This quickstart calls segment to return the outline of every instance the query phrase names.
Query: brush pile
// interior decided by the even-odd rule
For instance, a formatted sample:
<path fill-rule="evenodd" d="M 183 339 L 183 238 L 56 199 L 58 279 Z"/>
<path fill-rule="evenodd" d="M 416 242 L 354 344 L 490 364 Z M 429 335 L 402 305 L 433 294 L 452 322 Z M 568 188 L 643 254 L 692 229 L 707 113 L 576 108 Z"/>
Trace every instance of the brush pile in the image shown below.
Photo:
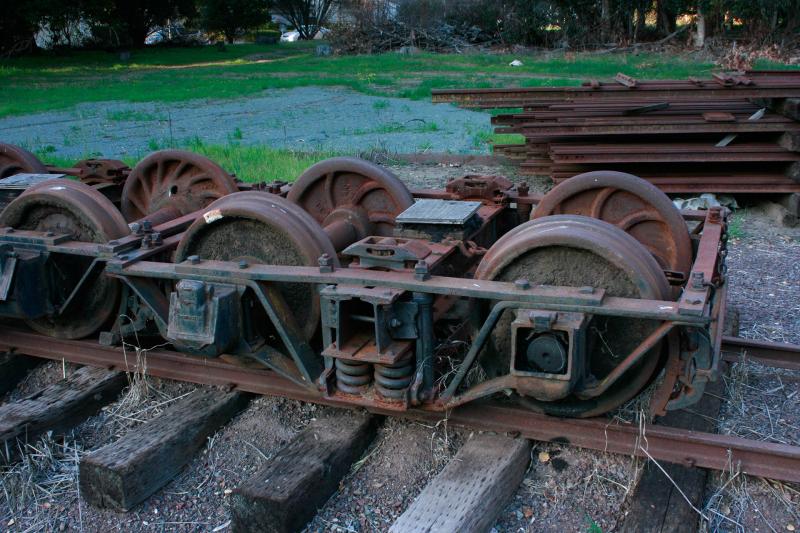
<path fill-rule="evenodd" d="M 444 23 L 428 28 L 414 27 L 398 21 L 389 20 L 378 23 L 354 25 L 339 25 L 334 27 L 327 38 L 336 54 L 374 54 L 403 49 L 408 50 L 414 48 L 431 52 L 461 53 L 467 50 L 495 44 L 495 37 L 475 26 L 461 25 L 457 26 Z"/>

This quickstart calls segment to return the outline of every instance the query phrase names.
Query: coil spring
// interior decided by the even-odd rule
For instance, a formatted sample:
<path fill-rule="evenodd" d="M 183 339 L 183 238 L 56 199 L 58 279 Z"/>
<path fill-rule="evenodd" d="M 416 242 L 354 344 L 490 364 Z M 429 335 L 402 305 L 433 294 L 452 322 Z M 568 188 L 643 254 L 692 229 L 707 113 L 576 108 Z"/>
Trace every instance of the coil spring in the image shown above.
<path fill-rule="evenodd" d="M 374 365 L 375 389 L 382 397 L 390 399 L 403 399 L 406 390 L 410 385 L 413 379 L 415 366 L 413 357 L 399 362 L 393 365 Z"/>
<path fill-rule="evenodd" d="M 358 395 L 366 391 L 369 385 L 372 380 L 370 364 L 362 362 L 358 362 L 342 359 L 335 359 L 336 376 L 338 389 L 345 393 Z"/>

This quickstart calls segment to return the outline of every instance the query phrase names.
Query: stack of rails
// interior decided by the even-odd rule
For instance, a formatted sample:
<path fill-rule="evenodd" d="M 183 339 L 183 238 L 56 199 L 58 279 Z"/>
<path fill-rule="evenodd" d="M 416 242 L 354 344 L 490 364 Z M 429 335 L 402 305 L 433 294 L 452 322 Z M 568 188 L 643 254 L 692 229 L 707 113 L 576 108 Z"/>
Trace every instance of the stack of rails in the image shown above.
<path fill-rule="evenodd" d="M 525 144 L 497 144 L 494 150 L 517 162 L 523 174 L 549 176 L 557 183 L 583 172 L 595 170 L 620 170 L 643 177 L 669 193 L 785 193 L 800 192 L 800 71 L 748 71 L 741 73 L 717 73 L 706 79 L 640 81 L 619 73 L 613 82 L 589 81 L 580 86 L 497 89 L 475 89 L 433 90 L 433 102 L 452 102 L 470 108 L 520 108 L 521 112 L 496 115 L 492 120 L 496 133 L 524 135 Z"/>

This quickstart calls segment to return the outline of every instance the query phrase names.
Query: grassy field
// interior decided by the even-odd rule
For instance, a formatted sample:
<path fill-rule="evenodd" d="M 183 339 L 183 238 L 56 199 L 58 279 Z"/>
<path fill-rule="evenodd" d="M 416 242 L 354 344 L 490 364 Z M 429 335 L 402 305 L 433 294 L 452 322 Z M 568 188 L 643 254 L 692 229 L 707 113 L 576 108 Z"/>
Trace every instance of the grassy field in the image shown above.
<path fill-rule="evenodd" d="M 270 89 L 306 86 L 341 86 L 372 95 L 427 99 L 434 88 L 457 87 L 537 86 L 576 85 L 588 78 L 609 78 L 620 72 L 642 78 L 678 78 L 706 75 L 714 69 L 713 64 L 679 56 L 650 54 L 541 54 L 536 56 L 487 54 L 432 54 L 402 55 L 395 53 L 375 55 L 319 57 L 314 54 L 318 41 L 275 45 L 248 44 L 227 46 L 223 51 L 214 46 L 187 48 L 149 48 L 133 51 L 129 60 L 121 61 L 119 54 L 99 51 L 50 54 L 4 60 L 0 64 L 0 117 L 46 111 L 68 109 L 77 104 L 106 101 L 149 102 L 176 102 L 199 98 L 222 99 L 254 95 Z M 239 143 L 235 131 L 227 145 L 205 145 L 198 141 L 175 147 L 203 153 L 247 181 L 282 179 L 296 176 L 310 164 L 335 154 L 297 152 Z M 146 121 L 160 118 L 136 111 L 113 111 L 106 118 L 111 121 Z M 520 136 L 494 134 L 487 131 L 476 134 L 476 144 L 521 142 Z M 73 162 L 57 160 L 47 148 L 36 153 L 47 163 L 66 165 Z M 511 67 L 507 64 L 514 59 L 521 59 L 523 67 Z M 779 68 L 783 66 L 764 62 L 758 67 Z M 151 150 L 166 147 L 153 140 Z M 372 105 L 378 113 L 382 104 L 379 100 Z"/>
<path fill-rule="evenodd" d="M 153 151 L 161 149 L 183 149 L 204 155 L 217 163 L 229 172 L 246 182 L 270 182 L 276 180 L 292 181 L 310 166 L 321 160 L 343 154 L 331 152 L 304 152 L 282 149 L 276 149 L 261 145 L 243 145 L 234 141 L 224 145 L 209 145 L 195 140 L 189 143 L 181 145 L 160 145 L 153 143 L 149 148 Z M 72 159 L 58 157 L 53 154 L 53 146 L 33 151 L 35 155 L 46 164 L 64 167 L 70 167 L 76 162 Z M 134 157 L 127 157 L 122 160 L 132 168 L 140 158 Z"/>
<path fill-rule="evenodd" d="M 369 94 L 421 99 L 428 98 L 432 88 L 466 87 L 575 85 L 588 78 L 609 78 L 620 72 L 643 78 L 682 78 L 710 73 L 714 65 L 683 57 L 649 54 L 622 55 L 558 54 L 519 56 L 488 54 L 439 55 L 424 53 L 410 56 L 391 53 L 376 55 L 321 57 L 315 55 L 316 41 L 275 45 L 248 44 L 228 46 L 222 51 L 213 46 L 189 48 L 146 49 L 133 51 L 129 61 L 123 62 L 116 53 L 94 51 L 11 59 L 0 62 L 0 117 L 67 108 L 79 103 L 115 100 L 135 102 L 152 101 L 170 102 L 201 98 L 230 98 L 250 95 L 270 89 L 303 86 L 343 86 Z M 510 67 L 507 63 L 516 58 L 523 60 L 523 67 Z"/>

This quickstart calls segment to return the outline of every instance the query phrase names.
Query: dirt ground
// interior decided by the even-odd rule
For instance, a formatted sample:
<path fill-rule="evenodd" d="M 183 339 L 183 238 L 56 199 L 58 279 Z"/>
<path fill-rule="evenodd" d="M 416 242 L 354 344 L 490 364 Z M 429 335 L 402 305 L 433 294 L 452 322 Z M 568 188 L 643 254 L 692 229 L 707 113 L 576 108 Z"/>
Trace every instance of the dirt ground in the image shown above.
<path fill-rule="evenodd" d="M 178 477 L 143 504 L 126 514 L 92 509 L 78 495 L 77 462 L 80 455 L 110 442 L 162 412 L 164 408 L 193 390 L 192 385 L 135 376 L 127 393 L 76 428 L 72 436 L 60 443 L 46 437 L 26 448 L 23 461 L 3 468 L 0 478 L 0 524 L 10 531 L 214 531 L 230 531 L 227 500 L 232 489 L 275 455 L 292 436 L 315 418 L 330 416 L 335 410 L 278 398 L 256 397 L 245 410 L 214 435 Z M 642 465 L 640 459 L 540 443 L 533 447 L 531 465 L 523 481 L 492 530 L 497 532 L 614 531 L 622 522 Z M 430 480 L 447 464 L 470 433 L 444 424 L 430 425 L 388 418 L 380 428 L 376 439 L 307 528 L 309 532 L 348 532 L 385 531 Z M 741 336 L 800 343 L 800 229 L 776 229 L 758 208 L 736 213 L 741 221 L 729 247 L 730 303 L 740 312 Z M 726 379 L 727 398 L 717 421 L 720 432 L 800 445 L 798 402 L 800 398 L 800 372 L 777 371 L 750 364 L 736 364 Z M 703 531 L 792 531 L 800 526 L 800 487 L 742 475 L 735 470 L 715 475 L 701 510 Z M 472 173 L 512 173 L 512 169 L 480 165 L 395 165 L 391 167 L 412 187 L 441 186 L 447 178 Z M 75 370 L 72 366 L 54 362 L 41 365 L 5 399 L 18 399 Z"/>

